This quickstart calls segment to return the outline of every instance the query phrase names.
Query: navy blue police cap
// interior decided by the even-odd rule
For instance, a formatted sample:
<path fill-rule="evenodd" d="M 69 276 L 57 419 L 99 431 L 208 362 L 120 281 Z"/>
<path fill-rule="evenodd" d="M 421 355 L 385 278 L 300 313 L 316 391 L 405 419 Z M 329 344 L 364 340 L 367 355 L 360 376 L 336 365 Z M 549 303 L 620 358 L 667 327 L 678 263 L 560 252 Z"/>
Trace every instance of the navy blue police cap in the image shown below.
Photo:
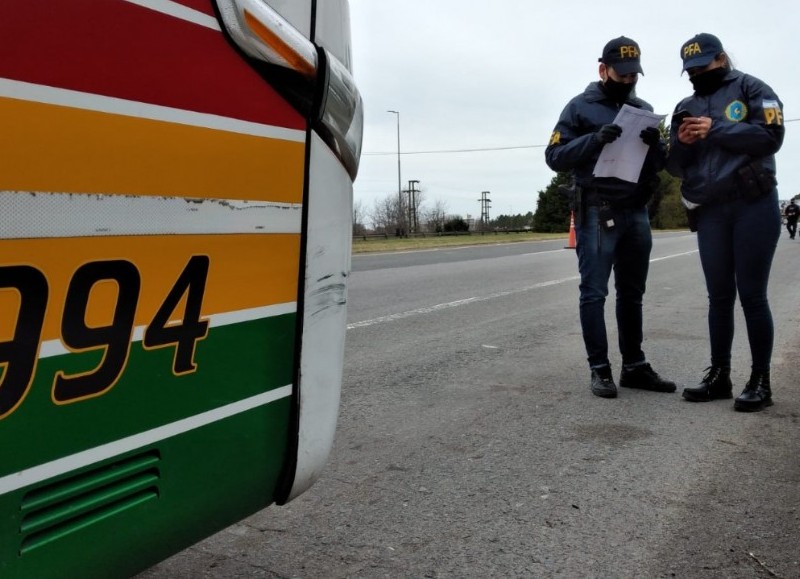
<path fill-rule="evenodd" d="M 681 56 L 683 63 L 683 72 L 693 68 L 703 68 L 712 62 L 714 58 L 724 51 L 722 44 L 718 37 L 708 33 L 701 33 L 696 35 L 681 46 Z"/>
<path fill-rule="evenodd" d="M 626 37 L 622 36 L 608 42 L 604 47 L 602 55 L 598 60 L 606 65 L 612 67 L 619 75 L 625 75 L 635 73 L 644 74 L 640 61 L 641 54 L 639 46 L 635 41 Z"/>

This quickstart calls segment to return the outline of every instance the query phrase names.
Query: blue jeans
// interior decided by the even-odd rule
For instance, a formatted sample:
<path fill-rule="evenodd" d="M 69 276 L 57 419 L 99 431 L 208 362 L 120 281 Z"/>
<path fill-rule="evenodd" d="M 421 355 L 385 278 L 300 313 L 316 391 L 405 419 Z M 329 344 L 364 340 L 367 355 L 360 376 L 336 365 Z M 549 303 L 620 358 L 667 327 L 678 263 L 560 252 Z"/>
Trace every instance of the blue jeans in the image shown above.
<path fill-rule="evenodd" d="M 711 350 L 711 364 L 717 366 L 730 367 L 734 327 L 734 305 L 738 293 L 744 314 L 752 359 L 752 371 L 769 371 L 774 341 L 774 324 L 767 297 L 768 281 L 772 262 L 781 230 L 781 221 L 777 190 L 754 201 L 739 200 L 699 207 L 697 217 L 697 231 L 699 252 L 709 298 L 708 320 Z"/>
<path fill-rule="evenodd" d="M 652 237 L 647 209 L 641 208 L 611 210 L 610 215 L 615 225 L 611 230 L 600 226 L 598 215 L 600 207 L 591 206 L 586 208 L 584 218 L 576 229 L 576 250 L 581 278 L 580 287 L 580 321 L 590 369 L 608 365 L 608 344 L 604 313 L 610 275 L 614 271 L 616 294 L 616 317 L 623 365 L 635 365 L 645 361 L 645 356 L 641 348 L 643 338 L 642 323 L 642 300 L 645 290 L 652 244 Z"/>

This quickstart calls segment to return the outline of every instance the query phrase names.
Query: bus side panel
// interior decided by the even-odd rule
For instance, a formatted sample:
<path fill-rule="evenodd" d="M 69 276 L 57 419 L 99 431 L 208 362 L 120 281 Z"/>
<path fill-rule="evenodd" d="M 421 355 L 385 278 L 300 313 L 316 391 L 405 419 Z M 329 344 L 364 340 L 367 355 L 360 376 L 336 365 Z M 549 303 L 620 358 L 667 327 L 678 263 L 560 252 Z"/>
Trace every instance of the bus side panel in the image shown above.
<path fill-rule="evenodd" d="M 289 397 L 279 401 L 140 449 L 78 471 L 32 490 L 19 491 L 0 497 L 0 512 L 5 514 L 0 524 L 0 576 L 9 579 L 72 577 L 97 578 L 130 576 L 268 505 L 272 489 L 266 482 L 276 480 L 284 458 L 273 450 L 286 444 L 286 417 L 289 411 Z M 69 482 L 106 470 L 122 470 L 125 465 L 141 462 L 143 467 L 118 482 L 121 496 L 106 500 L 100 495 L 95 508 L 75 516 L 61 526 L 56 523 L 37 532 L 23 533 L 20 528 L 32 520 L 19 507 L 46 492 L 56 492 L 58 480 Z M 109 485 L 95 488 L 94 494 L 111 493 L 114 489 Z M 65 499 L 58 507 L 70 508 Z M 40 511 L 32 510 L 31 516 L 41 515 Z M 81 501 L 73 499 L 77 511 Z"/>
<path fill-rule="evenodd" d="M 157 3 L 151 8 L 120 0 L 58 0 L 46 3 L 1 1 L 0 113 L 8 146 L 0 167 L 0 441 L 0 578 L 102 577 L 130 575 L 273 502 L 273 492 L 286 458 L 294 385 L 306 122 L 226 43 L 207 0 Z M 184 8 L 169 15 L 154 8 L 167 6 Z"/>

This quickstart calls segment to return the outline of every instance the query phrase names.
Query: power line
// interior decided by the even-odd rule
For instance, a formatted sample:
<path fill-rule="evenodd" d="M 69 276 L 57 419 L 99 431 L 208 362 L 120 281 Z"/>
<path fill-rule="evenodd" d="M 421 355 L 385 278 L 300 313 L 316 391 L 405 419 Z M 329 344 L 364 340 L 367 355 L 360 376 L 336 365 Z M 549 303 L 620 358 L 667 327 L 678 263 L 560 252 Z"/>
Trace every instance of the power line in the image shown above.
<path fill-rule="evenodd" d="M 515 146 L 493 147 L 480 148 L 458 149 L 426 150 L 428 151 L 403 151 L 401 155 L 443 154 L 482 152 L 525 149 L 542 148 L 549 146 L 543 143 L 538 145 L 525 145 Z M 392 152 L 362 152 L 362 156 L 374 156 L 397 155 L 396 151 Z M 800 118 L 784 119 L 785 123 L 800 121 Z"/>
<path fill-rule="evenodd" d="M 513 146 L 486 148 L 457 149 L 441 150 L 417 151 L 403 151 L 401 155 L 428 154 L 459 153 L 480 152 L 521 149 L 540 148 L 546 147 L 548 145 L 522 145 L 520 146 Z M 363 152 L 362 155 L 371 155 L 375 156 L 382 155 L 395 155 L 397 152 Z"/>

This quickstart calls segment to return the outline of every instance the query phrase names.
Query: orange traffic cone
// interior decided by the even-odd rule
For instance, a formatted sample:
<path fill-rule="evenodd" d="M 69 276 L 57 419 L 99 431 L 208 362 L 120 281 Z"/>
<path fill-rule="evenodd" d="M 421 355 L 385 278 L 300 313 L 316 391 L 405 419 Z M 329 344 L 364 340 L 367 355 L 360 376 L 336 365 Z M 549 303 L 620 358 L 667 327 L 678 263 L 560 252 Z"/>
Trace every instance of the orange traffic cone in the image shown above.
<path fill-rule="evenodd" d="M 571 211 L 570 220 L 570 227 L 569 232 L 568 245 L 563 248 L 567 249 L 576 249 L 576 237 L 574 215 L 574 211 Z"/>

